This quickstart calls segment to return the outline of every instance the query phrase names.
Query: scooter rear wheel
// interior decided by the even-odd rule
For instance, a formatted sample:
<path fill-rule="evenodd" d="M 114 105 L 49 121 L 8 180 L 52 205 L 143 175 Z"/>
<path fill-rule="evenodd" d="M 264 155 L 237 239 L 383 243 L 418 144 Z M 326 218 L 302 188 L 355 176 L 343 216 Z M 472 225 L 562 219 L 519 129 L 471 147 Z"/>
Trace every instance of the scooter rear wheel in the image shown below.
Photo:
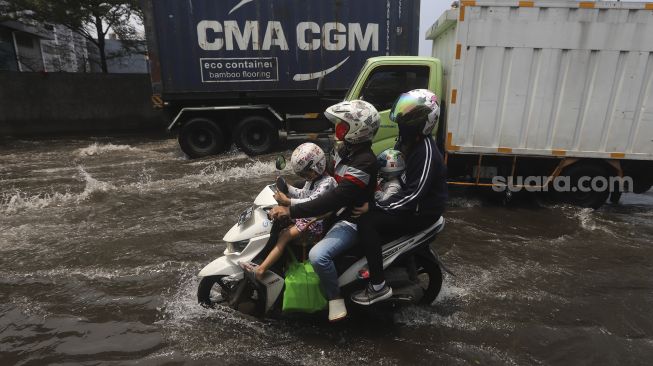
<path fill-rule="evenodd" d="M 417 256 L 416 260 L 418 281 L 424 291 L 423 297 L 420 301 L 421 303 L 430 305 L 437 297 L 441 289 L 443 281 L 443 278 L 441 270 L 438 264 Z"/>

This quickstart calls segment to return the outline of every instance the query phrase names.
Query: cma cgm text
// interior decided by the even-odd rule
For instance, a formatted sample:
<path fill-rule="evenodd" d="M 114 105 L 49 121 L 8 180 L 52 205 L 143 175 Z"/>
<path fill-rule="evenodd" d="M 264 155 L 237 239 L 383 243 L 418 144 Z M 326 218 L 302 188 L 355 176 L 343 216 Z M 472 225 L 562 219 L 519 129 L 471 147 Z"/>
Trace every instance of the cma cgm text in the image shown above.
<path fill-rule="evenodd" d="M 245 21 L 242 27 L 235 21 L 229 21 L 201 20 L 197 26 L 198 45 L 204 50 L 269 50 L 273 47 L 277 47 L 281 50 L 290 50 L 284 29 L 281 22 L 275 21 L 261 22 L 253 20 Z M 321 26 L 314 22 L 300 22 L 295 28 L 298 49 L 308 51 L 317 50 L 322 48 L 328 51 L 339 51 L 347 48 L 350 52 L 358 49 L 364 51 L 378 51 L 379 35 L 379 25 L 375 23 L 367 23 L 364 32 L 360 23 L 349 23 L 327 22 Z"/>

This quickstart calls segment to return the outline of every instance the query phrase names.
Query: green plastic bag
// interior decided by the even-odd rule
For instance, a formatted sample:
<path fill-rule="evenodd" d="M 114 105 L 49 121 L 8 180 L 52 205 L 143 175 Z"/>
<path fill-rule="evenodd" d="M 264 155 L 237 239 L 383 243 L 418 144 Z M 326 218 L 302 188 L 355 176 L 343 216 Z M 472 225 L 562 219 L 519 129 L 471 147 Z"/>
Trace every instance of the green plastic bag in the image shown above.
<path fill-rule="evenodd" d="M 300 312 L 311 313 L 319 311 L 325 308 L 327 301 L 321 291 L 319 276 L 315 273 L 310 261 L 306 261 L 301 263 L 297 261 L 293 253 L 289 250 L 291 261 L 285 277 L 285 288 L 282 306 L 283 312 Z"/>

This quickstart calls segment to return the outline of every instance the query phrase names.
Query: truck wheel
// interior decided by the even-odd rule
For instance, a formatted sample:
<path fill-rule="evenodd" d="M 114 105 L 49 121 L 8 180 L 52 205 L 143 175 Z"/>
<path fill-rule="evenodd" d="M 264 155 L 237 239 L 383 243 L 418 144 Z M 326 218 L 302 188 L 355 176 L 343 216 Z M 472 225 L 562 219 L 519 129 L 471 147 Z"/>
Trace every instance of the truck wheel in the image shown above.
<path fill-rule="evenodd" d="M 582 181 L 584 190 L 590 187 L 591 182 L 594 178 L 601 177 L 608 179 L 610 175 L 609 169 L 602 164 L 593 162 L 580 162 L 568 167 L 563 173 L 563 175 L 569 177 L 571 192 L 557 192 L 558 197 L 564 201 L 573 205 L 584 207 L 588 207 L 596 209 L 602 206 L 606 201 L 610 194 L 609 187 L 602 191 L 598 191 L 592 190 L 584 192 L 579 189 Z M 589 182 L 584 176 L 590 178 Z"/>
<path fill-rule="evenodd" d="M 239 148 L 248 155 L 259 155 L 269 152 L 277 145 L 278 139 L 278 129 L 273 122 L 267 118 L 260 116 L 251 116 L 242 120 L 235 128 L 233 134 L 233 139 Z"/>
<path fill-rule="evenodd" d="M 178 140 L 182 151 L 191 158 L 198 158 L 217 154 L 223 152 L 226 147 L 225 137 L 223 131 L 218 124 L 208 119 L 202 118 L 194 118 L 183 124 L 180 131 Z"/>
<path fill-rule="evenodd" d="M 618 204 L 622 196 L 622 192 L 620 191 L 613 191 L 615 192 L 611 192 L 610 197 L 609 199 L 612 204 Z"/>
<path fill-rule="evenodd" d="M 640 194 L 644 193 L 651 189 L 653 185 L 653 179 L 647 176 L 640 174 L 633 174 L 632 178 L 633 180 L 633 185 L 632 189 L 633 193 Z"/>

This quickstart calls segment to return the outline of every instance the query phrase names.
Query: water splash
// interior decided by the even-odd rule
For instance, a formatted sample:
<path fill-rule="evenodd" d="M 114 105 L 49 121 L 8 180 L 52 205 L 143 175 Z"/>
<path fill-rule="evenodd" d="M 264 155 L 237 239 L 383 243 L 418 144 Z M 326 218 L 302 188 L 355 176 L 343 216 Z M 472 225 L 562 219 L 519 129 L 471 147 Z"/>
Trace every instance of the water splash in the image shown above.
<path fill-rule="evenodd" d="M 196 189 L 203 185 L 214 185 L 234 180 L 264 177 L 276 172 L 274 165 L 268 162 L 255 161 L 239 166 L 232 166 L 225 164 L 219 164 L 213 163 L 201 169 L 198 173 L 185 175 L 175 179 L 147 180 L 137 182 L 126 186 L 122 188 L 128 191 L 135 189 L 141 193 L 149 191 L 169 191 L 172 189 Z"/>
<path fill-rule="evenodd" d="M 105 144 L 100 144 L 96 142 L 92 144 L 87 147 L 76 150 L 75 153 L 78 157 L 93 156 L 100 155 L 108 152 L 123 151 L 139 152 L 143 150 L 136 148 L 129 145 L 115 145 L 111 143 Z"/>
<path fill-rule="evenodd" d="M 194 267 L 191 271 L 190 267 L 186 272 L 182 274 L 175 291 L 167 296 L 163 307 L 160 311 L 165 323 L 171 327 L 184 328 L 192 325 L 197 321 L 204 321 L 208 318 L 216 318 L 223 322 L 248 328 L 251 331 L 257 333 L 262 336 L 271 336 L 265 324 L 259 321 L 245 318 L 243 315 L 225 306 L 219 306 L 214 309 L 208 309 L 199 305 L 197 301 L 197 288 L 199 280 L 195 272 L 199 267 Z"/>
<path fill-rule="evenodd" d="M 96 193 L 101 192 L 106 192 L 117 188 L 109 183 L 100 181 L 91 176 L 82 166 L 78 166 L 77 169 L 80 180 L 85 182 L 84 190 L 79 193 L 64 192 L 42 193 L 30 196 L 18 190 L 0 195 L 0 212 L 7 214 L 7 215 L 16 213 L 21 210 L 37 210 L 52 206 L 56 206 L 66 204 L 71 202 L 78 203 L 87 199 Z"/>
<path fill-rule="evenodd" d="M 147 168 L 143 167 L 141 171 L 138 175 L 138 180 L 135 184 L 135 187 L 142 193 L 146 190 L 147 186 L 152 183 L 152 174 L 155 170 L 152 168 Z"/>
<path fill-rule="evenodd" d="M 0 213 L 13 214 L 21 210 L 32 210 L 68 204 L 77 204 L 87 200 L 96 194 L 103 192 L 116 191 L 141 194 L 149 192 L 157 192 L 164 191 L 168 192 L 172 189 L 196 189 L 203 185 L 213 185 L 233 180 L 263 177 L 277 171 L 274 165 L 269 162 L 255 161 L 242 165 L 232 166 L 225 164 L 218 164 L 214 163 L 201 169 L 198 173 L 185 175 L 178 178 L 170 179 L 152 180 L 153 169 L 144 167 L 138 175 L 136 182 L 118 186 L 96 179 L 81 165 L 77 167 L 79 180 L 85 183 L 83 191 L 79 193 L 67 192 L 42 193 L 30 195 L 18 190 L 2 193 L 0 197 Z"/>
<path fill-rule="evenodd" d="M 606 225 L 599 223 L 600 219 L 595 215 L 595 211 L 590 208 L 581 209 L 573 214 L 574 218 L 578 219 L 581 227 L 586 230 L 591 231 L 602 231 L 616 237 L 617 235 L 611 230 L 606 227 Z"/>
<path fill-rule="evenodd" d="M 50 269 L 36 270 L 26 272 L 8 271 L 0 271 L 0 277 L 6 280 L 22 279 L 26 279 L 54 281 L 74 277 L 90 280 L 109 280 L 134 278 L 134 280 L 141 281 L 143 277 L 150 277 L 157 276 L 163 273 L 171 273 L 182 270 L 188 271 L 190 273 L 200 267 L 200 263 L 183 262 L 175 261 L 166 261 L 164 262 L 134 267 L 125 268 L 121 267 L 116 268 L 98 267 L 59 267 Z"/>
<path fill-rule="evenodd" d="M 482 200 L 474 198 L 454 196 L 449 198 L 448 203 L 449 207 L 462 208 L 474 208 L 482 206 Z"/>

